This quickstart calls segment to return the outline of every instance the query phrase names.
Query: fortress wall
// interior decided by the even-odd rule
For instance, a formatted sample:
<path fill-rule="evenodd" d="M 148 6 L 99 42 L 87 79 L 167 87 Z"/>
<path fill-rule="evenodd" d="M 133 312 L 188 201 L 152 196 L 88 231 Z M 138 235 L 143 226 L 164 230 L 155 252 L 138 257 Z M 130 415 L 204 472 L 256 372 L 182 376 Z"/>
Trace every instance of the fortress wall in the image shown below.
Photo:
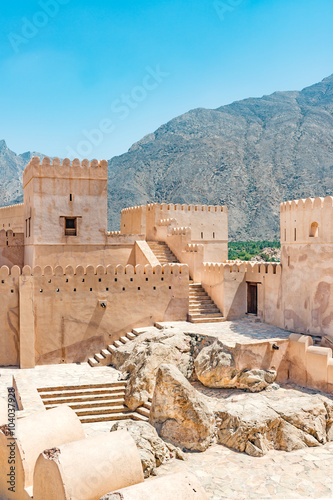
<path fill-rule="evenodd" d="M 227 208 L 223 206 L 191 205 L 168 204 L 152 204 L 147 206 L 147 239 L 156 239 L 156 228 L 161 220 L 175 219 L 178 227 L 191 227 L 192 231 L 192 242 L 203 243 L 207 241 L 227 242 L 228 238 L 228 216 Z"/>
<path fill-rule="evenodd" d="M 0 232 L 0 266 L 7 266 L 11 268 L 16 265 L 22 268 L 24 264 L 24 233 L 15 233 L 10 229 L 6 230 L 2 229 Z"/>
<path fill-rule="evenodd" d="M 24 233 L 24 204 L 17 204 L 15 205 L 0 208 L 0 229 L 6 230 L 11 229 L 17 233 Z"/>
<path fill-rule="evenodd" d="M 127 208 L 121 211 L 121 234 L 146 234 L 146 206 L 137 206 L 135 207 Z"/>
<path fill-rule="evenodd" d="M 0 310 L 0 322 L 1 326 L 0 335 L 0 365 L 4 366 L 19 365 L 19 341 L 20 337 L 19 328 L 19 283 L 20 269 L 15 265 L 10 271 L 8 267 L 5 266 L 0 268 L 0 301 L 1 305 Z"/>
<path fill-rule="evenodd" d="M 188 312 L 188 266 L 174 265 L 158 266 L 154 269 L 150 266 L 119 266 L 98 266 L 95 270 L 91 265 L 85 269 L 80 266 L 75 270 L 69 266 L 65 269 L 47 267 L 43 271 L 38 267 L 33 270 L 34 286 L 35 339 L 36 364 L 63 363 L 85 361 L 94 352 L 119 339 L 121 335 L 136 327 L 153 325 L 157 321 L 185 320 Z M 101 301 L 107 304 L 102 308 Z M 52 334 L 50 334 L 50 325 L 52 325 Z"/>
<path fill-rule="evenodd" d="M 39 157 L 34 157 L 26 168 L 23 175 L 24 201 L 24 218 L 27 222 L 26 239 L 26 245 L 54 245 L 61 244 L 90 245 L 105 244 L 107 224 L 107 162 L 95 160 L 91 162 L 75 160 L 71 163 L 67 158 L 62 163 L 56 158 L 51 165 L 50 158 L 45 158 L 41 164 Z M 65 229 L 66 216 L 76 219 L 76 235 L 65 235 Z"/>
<path fill-rule="evenodd" d="M 38 265 L 45 267 L 51 262 L 55 266 L 59 265 L 64 267 L 68 265 L 76 266 L 79 265 L 91 265 L 96 266 L 100 264 L 105 266 L 121 264 L 125 266 L 129 261 L 131 253 L 135 243 L 135 239 L 127 241 L 124 239 L 123 243 L 111 243 L 107 245 L 39 245 L 34 246 L 28 245 L 24 248 L 25 256 L 24 262 L 31 267 Z"/>
<path fill-rule="evenodd" d="M 333 336 L 333 244 L 323 243 L 307 245 L 295 244 L 282 246 L 281 260 L 283 270 L 282 279 L 283 300 L 282 304 L 283 312 L 283 327 L 293 332 L 300 333 L 308 333 L 318 335 L 328 335 Z"/>
<path fill-rule="evenodd" d="M 292 244 L 306 244 L 333 243 L 333 197 L 328 196 L 325 198 L 312 198 L 290 201 L 281 204 L 280 209 L 281 243 L 289 245 Z"/>
<path fill-rule="evenodd" d="M 283 328 L 282 291 L 282 283 L 281 279 L 282 269 L 282 265 L 275 263 L 251 263 L 247 263 L 246 280 L 247 283 L 258 283 L 258 316 L 265 322 Z"/>

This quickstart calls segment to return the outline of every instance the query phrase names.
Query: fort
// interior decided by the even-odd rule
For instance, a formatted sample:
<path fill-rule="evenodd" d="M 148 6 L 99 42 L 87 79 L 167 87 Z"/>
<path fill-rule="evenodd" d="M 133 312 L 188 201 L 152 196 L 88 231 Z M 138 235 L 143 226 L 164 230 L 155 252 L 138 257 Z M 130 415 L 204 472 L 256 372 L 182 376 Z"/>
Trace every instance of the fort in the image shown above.
<path fill-rule="evenodd" d="M 217 356 L 214 370 L 226 370 L 214 341 L 223 341 L 234 363 L 233 374 L 209 375 L 208 387 L 253 388 L 246 373 L 250 370 L 259 387 L 264 388 L 274 381 L 333 394 L 333 197 L 281 202 L 281 263 L 228 261 L 228 207 L 155 203 L 122 210 L 120 231 L 107 231 L 107 161 L 42 159 L 34 157 L 25 169 L 23 176 L 24 204 L 0 208 L 0 367 L 14 374 L 16 397 L 22 421 L 21 428 L 34 428 L 34 420 L 29 421 L 38 410 L 47 429 L 51 429 L 56 413 L 47 421 L 44 409 L 54 410 L 67 401 L 83 423 L 129 418 L 152 422 L 157 412 L 159 369 L 166 377 L 178 377 L 162 362 L 175 364 L 190 382 L 205 384 L 206 376 L 202 374 L 200 355 L 211 348 L 211 359 Z M 57 444 L 68 463 L 73 460 L 73 453 L 82 453 L 80 442 L 84 435 L 75 416 L 65 412 L 62 418 L 74 427 L 79 444 L 73 443 L 59 430 L 59 439 L 44 437 L 43 446 L 31 455 L 28 475 L 20 471 L 21 496 L 7 498 L 31 498 L 27 494 L 34 481 L 38 499 L 50 494 L 40 472 L 49 469 L 48 456 L 39 454 Z M 109 389 L 89 382 L 54 385 L 50 379 L 41 384 L 37 368 L 76 364 L 88 370 L 92 379 L 102 373 Z M 106 482 L 109 489 L 130 487 L 143 481 L 134 444 L 129 442 L 129 459 L 136 471 L 134 481 Z M 235 334 L 225 339 L 220 333 L 224 323 L 238 328 L 249 321 L 251 335 Z M 39 382 L 32 383 L 35 392 L 32 398 L 19 372 L 32 370 Z M 249 440 L 246 449 L 249 454 L 265 454 L 265 447 Z M 254 325 L 272 328 L 272 334 L 257 336 Z M 5 443 L 4 421 L 0 423 L 0 465 L 6 462 L 1 450 L 1 435 Z M 99 498 L 103 493 L 102 482 L 97 490 L 81 499 Z M 75 489 L 75 478 L 69 475 L 62 479 Z M 24 455 L 25 431 L 21 431 L 22 447 L 16 452 Z M 103 401 L 99 395 L 104 389 L 112 401 Z M 154 357 L 153 368 L 145 365 L 150 356 Z M 184 384 L 190 401 L 193 389 Z M 83 478 L 88 465 L 82 462 L 81 473 Z M 85 390 L 95 403 L 83 398 Z M 93 456 L 93 443 L 88 444 L 89 453 Z M 333 439 L 333 434 L 327 430 L 327 441 Z M 142 366 L 138 360 L 146 352 Z M 172 351 L 164 353 L 166 343 Z M 123 413 L 116 413 L 119 404 Z M 0 418 L 4 419 L 0 403 Z"/>

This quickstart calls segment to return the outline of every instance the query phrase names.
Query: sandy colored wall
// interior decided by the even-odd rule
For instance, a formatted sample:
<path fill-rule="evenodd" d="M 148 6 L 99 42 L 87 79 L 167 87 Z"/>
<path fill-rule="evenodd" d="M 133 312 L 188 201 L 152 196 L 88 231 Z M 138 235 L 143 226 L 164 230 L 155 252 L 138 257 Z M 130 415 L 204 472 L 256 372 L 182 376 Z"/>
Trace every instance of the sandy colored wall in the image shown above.
<path fill-rule="evenodd" d="M 49 158 L 44 158 L 43 163 L 35 156 L 26 168 L 23 175 L 24 203 L 24 219 L 31 219 L 30 235 L 26 234 L 27 244 L 72 244 L 77 245 L 104 244 L 107 225 L 107 161 L 99 162 L 95 160 L 91 162 L 75 160 L 71 163 L 67 158 L 61 163 L 59 159 L 54 159 L 52 165 Z M 65 217 L 77 217 L 77 236 L 65 236 Z"/>
<path fill-rule="evenodd" d="M 1 304 L 0 311 L 0 322 L 1 326 L 0 333 L 0 366 L 4 366 L 19 365 L 19 279 L 20 269 L 17 267 L 13 267 L 10 272 L 9 267 L 2 267 L 0 270 L 0 300 Z"/>
<path fill-rule="evenodd" d="M 121 234 L 146 234 L 146 206 L 138 206 L 136 207 L 127 208 L 121 211 Z"/>
<path fill-rule="evenodd" d="M 15 232 L 20 233 L 24 232 L 24 204 L 18 204 L 14 205 L 0 208 L 0 229 L 6 230 L 11 229 Z"/>
<path fill-rule="evenodd" d="M 283 327 L 294 332 L 304 333 L 333 335 L 333 197 L 326 197 L 288 202 L 281 204 L 281 234 L 282 250 L 281 261 L 282 265 L 283 317 Z M 318 229 L 313 230 L 313 224 Z"/>
<path fill-rule="evenodd" d="M 22 268 L 24 264 L 24 233 L 14 233 L 10 228 L 8 231 L 0 230 L 0 266 L 7 266 L 10 268 L 16 265 Z"/>
<path fill-rule="evenodd" d="M 66 268 L 65 275 L 62 268 L 47 268 L 42 272 L 40 268 L 34 269 L 34 295 L 36 364 L 41 364 L 86 361 L 91 354 L 118 339 L 124 333 L 130 331 L 135 327 L 152 325 L 157 321 L 185 320 L 188 312 L 188 266 L 157 266 L 154 271 L 151 266 L 124 267 L 119 265 L 107 267 L 99 266 L 96 271 L 91 265 L 85 271 L 83 267 L 76 268 L 76 275 L 73 268 Z M 100 301 L 106 301 L 106 309 L 101 307 Z M 50 325 L 52 325 L 52 335 L 50 335 Z"/>
<path fill-rule="evenodd" d="M 70 264 L 75 267 L 78 265 L 92 265 L 96 267 L 99 265 L 113 265 L 120 264 L 125 266 L 128 262 L 135 242 L 126 243 L 114 244 L 106 246 L 98 245 L 37 245 L 35 246 L 27 245 L 24 250 L 25 256 L 24 262 L 31 267 L 38 265 L 44 267 L 51 263 L 54 267 L 59 265 L 65 267 Z"/>
<path fill-rule="evenodd" d="M 189 205 L 168 204 L 153 204 L 147 206 L 147 238 L 155 240 L 156 227 L 161 220 L 170 219 L 175 219 L 177 227 L 192 227 L 192 241 L 197 243 L 206 241 L 227 242 L 228 238 L 228 223 L 227 208 L 223 206 Z"/>

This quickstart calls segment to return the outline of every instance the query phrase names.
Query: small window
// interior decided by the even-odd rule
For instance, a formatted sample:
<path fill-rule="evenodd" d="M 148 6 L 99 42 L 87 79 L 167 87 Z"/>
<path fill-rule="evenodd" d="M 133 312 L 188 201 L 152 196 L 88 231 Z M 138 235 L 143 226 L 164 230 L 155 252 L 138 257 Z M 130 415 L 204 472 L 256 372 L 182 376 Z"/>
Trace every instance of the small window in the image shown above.
<path fill-rule="evenodd" d="M 72 194 L 70 194 L 70 202 L 74 201 L 73 200 Z"/>
<path fill-rule="evenodd" d="M 213 232 L 213 239 L 215 239 L 215 232 Z"/>
<path fill-rule="evenodd" d="M 318 237 L 319 235 L 319 224 L 316 222 L 311 223 L 310 232 L 309 236 L 312 237 Z"/>
<path fill-rule="evenodd" d="M 65 235 L 68 236 L 77 236 L 77 219 L 75 218 L 65 218 Z"/>
<path fill-rule="evenodd" d="M 204 235 L 203 231 L 202 233 L 201 231 L 201 239 L 203 239 Z"/>
<path fill-rule="evenodd" d="M 288 230 L 284 229 L 284 241 L 288 240 L 287 239 L 287 231 Z"/>
<path fill-rule="evenodd" d="M 297 231 L 295 227 L 294 232 L 294 241 L 296 241 L 297 237 Z"/>

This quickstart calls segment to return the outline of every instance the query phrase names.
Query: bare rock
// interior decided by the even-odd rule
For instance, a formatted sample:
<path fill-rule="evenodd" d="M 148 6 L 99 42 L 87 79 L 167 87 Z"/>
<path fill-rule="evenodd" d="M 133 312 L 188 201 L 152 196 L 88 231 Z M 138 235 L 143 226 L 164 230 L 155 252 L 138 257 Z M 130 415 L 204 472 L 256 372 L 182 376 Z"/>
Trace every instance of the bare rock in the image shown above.
<path fill-rule="evenodd" d="M 111 427 L 111 432 L 119 430 L 126 430 L 130 433 L 136 444 L 140 455 L 145 479 L 151 475 L 155 475 L 156 468 L 174 458 L 184 460 L 184 455 L 180 449 L 168 443 L 166 443 L 159 437 L 155 428 L 147 422 L 139 422 L 130 420 L 118 422 Z"/>
<path fill-rule="evenodd" d="M 211 388 L 230 388 L 245 389 L 255 393 L 263 390 L 273 383 L 276 377 L 276 372 L 258 369 L 249 369 L 237 370 L 234 356 L 232 350 L 224 345 L 219 341 L 215 341 L 213 344 L 201 350 L 194 362 L 195 370 L 197 376 L 200 382 L 204 385 Z"/>
<path fill-rule="evenodd" d="M 191 352 L 191 338 L 181 333 L 168 333 L 160 332 L 141 338 L 127 344 L 119 348 L 113 360 L 113 366 L 123 372 L 128 379 L 128 382 L 125 395 L 125 404 L 133 411 L 146 402 L 152 397 L 154 391 L 156 376 L 159 366 L 163 363 L 171 363 L 178 367 L 184 376 L 188 376 L 192 373 Z"/>
<path fill-rule="evenodd" d="M 162 364 L 158 370 L 150 417 L 150 422 L 157 430 L 160 436 L 175 445 L 193 451 L 203 451 L 208 448 L 212 440 L 214 434 L 215 420 L 213 411 L 208 406 L 204 397 L 197 391 L 192 386 L 184 376 L 175 366 L 168 364 Z"/>
<path fill-rule="evenodd" d="M 308 447 L 318 446 L 332 440 L 330 416 L 333 410 L 333 401 L 323 396 L 307 394 L 297 391 L 280 389 L 279 391 L 259 394 L 242 394 L 233 396 L 231 401 L 220 402 L 220 410 L 215 412 L 218 424 L 217 437 L 219 443 L 253 456 L 263 456 L 271 449 L 290 451 Z"/>

